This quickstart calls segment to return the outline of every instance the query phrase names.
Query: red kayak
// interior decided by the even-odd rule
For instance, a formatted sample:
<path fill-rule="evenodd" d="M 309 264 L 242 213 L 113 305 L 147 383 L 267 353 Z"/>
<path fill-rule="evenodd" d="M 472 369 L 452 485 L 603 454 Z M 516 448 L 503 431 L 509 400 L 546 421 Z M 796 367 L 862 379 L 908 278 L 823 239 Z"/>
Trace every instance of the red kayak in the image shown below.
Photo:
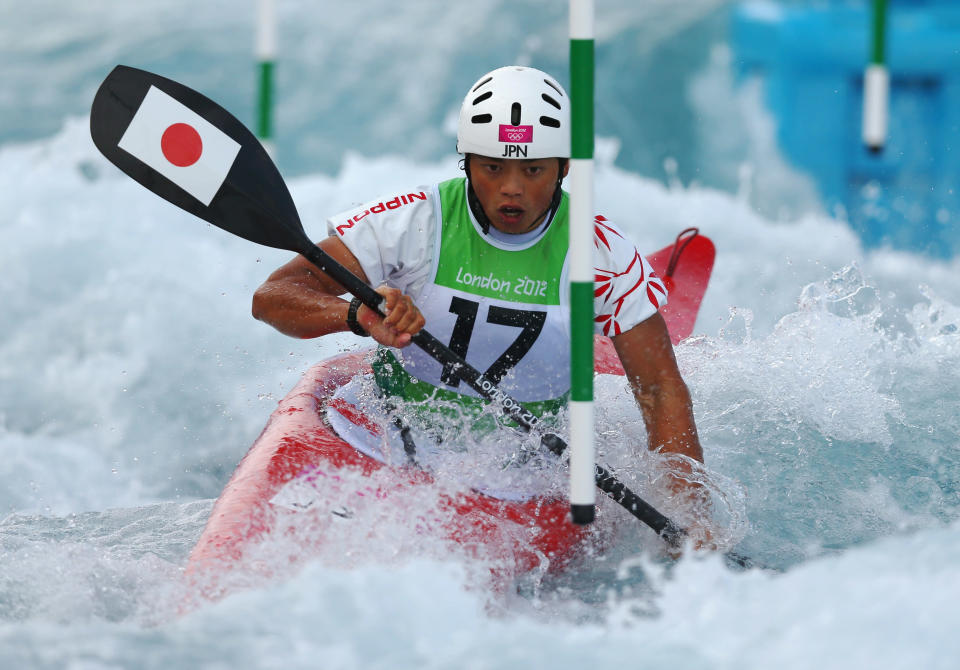
<path fill-rule="evenodd" d="M 422 487 L 438 487 L 431 475 L 413 466 L 392 467 L 359 452 L 333 432 L 324 415 L 335 391 L 359 374 L 369 371 L 366 351 L 337 356 L 310 368 L 292 391 L 279 404 L 261 435 L 246 454 L 216 503 L 207 524 L 189 558 L 187 573 L 209 577 L 243 564 L 252 547 L 280 526 L 290 527 L 290 517 L 311 503 L 283 502 L 284 494 L 302 484 L 313 486 L 314 491 L 348 473 L 358 473 L 376 483 L 366 489 L 369 498 L 386 498 Z M 455 490 L 438 494 L 436 520 L 429 531 L 461 547 L 494 547 L 501 572 L 519 574 L 538 568 L 554 571 L 568 564 L 586 538 L 588 531 L 570 522 L 569 501 L 557 499 L 502 500 L 474 491 Z M 663 312 L 676 342 L 690 334 L 713 263 L 713 245 L 705 236 L 683 232 L 676 244 L 648 257 L 659 275 L 672 285 L 668 310 Z M 610 339 L 598 336 L 595 341 L 595 371 L 600 374 L 624 374 Z M 339 501 L 343 507 L 328 508 L 325 513 L 349 517 L 350 499 Z M 209 583 L 207 595 L 214 596 L 219 589 Z M 350 419 L 361 426 L 366 418 L 352 415 Z"/>

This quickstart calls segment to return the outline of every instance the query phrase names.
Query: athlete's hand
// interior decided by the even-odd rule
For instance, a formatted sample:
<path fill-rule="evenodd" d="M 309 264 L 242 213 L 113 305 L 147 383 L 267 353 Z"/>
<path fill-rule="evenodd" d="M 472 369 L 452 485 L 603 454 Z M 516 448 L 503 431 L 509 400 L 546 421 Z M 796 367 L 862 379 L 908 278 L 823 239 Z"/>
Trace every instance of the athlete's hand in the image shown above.
<path fill-rule="evenodd" d="M 410 297 L 404 294 L 398 289 L 383 285 L 375 291 L 385 298 L 380 310 L 386 315 L 383 319 L 374 311 L 362 304 L 357 312 L 357 322 L 370 334 L 372 338 L 382 345 L 399 348 L 407 346 L 411 342 L 411 337 L 423 328 L 425 319 Z"/>
<path fill-rule="evenodd" d="M 719 547 L 714 539 L 710 520 L 707 513 L 709 493 L 701 483 L 691 480 L 687 464 L 681 462 L 677 470 L 666 474 L 664 478 L 667 490 L 675 505 L 685 509 L 682 523 L 687 533 L 686 540 L 694 551 L 716 551 Z M 679 558 L 683 552 L 679 546 L 666 550 L 672 558 Z"/>

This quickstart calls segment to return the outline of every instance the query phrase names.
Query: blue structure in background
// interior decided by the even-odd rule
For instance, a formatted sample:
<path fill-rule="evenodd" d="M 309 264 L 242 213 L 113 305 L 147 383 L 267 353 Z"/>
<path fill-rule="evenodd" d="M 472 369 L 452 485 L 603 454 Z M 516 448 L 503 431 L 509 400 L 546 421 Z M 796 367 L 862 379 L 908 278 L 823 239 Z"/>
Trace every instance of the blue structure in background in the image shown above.
<path fill-rule="evenodd" d="M 890 246 L 945 258 L 960 254 L 960 3 L 955 0 L 889 0 L 886 35 L 887 64 L 890 72 L 889 134 L 885 150 L 872 154 L 861 142 L 864 69 L 871 55 L 871 2 L 774 2 L 767 0 L 740 4 L 733 10 L 731 38 L 738 75 L 763 75 L 768 103 L 777 120 L 779 143 L 789 160 L 814 177 L 828 206 L 844 205 L 849 222 L 867 247 Z"/>

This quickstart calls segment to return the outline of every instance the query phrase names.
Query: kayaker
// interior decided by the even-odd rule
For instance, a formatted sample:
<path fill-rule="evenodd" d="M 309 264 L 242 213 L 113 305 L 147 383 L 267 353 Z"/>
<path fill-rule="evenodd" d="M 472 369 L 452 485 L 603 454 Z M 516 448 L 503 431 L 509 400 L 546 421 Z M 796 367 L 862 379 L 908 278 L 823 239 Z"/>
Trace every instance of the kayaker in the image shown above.
<path fill-rule="evenodd" d="M 292 337 L 311 338 L 349 330 L 380 343 L 374 363 L 375 379 L 382 395 L 414 400 L 450 401 L 478 409 L 484 402 L 455 373 L 409 343 L 411 336 L 423 327 L 494 380 L 506 392 L 542 416 L 563 406 L 569 389 L 569 340 L 567 300 L 568 197 L 560 188 L 568 172 L 570 152 L 570 101 L 556 79 L 537 69 L 509 65 L 484 75 L 470 89 L 460 109 L 456 144 L 466 176 L 385 196 L 328 219 L 328 237 L 318 245 L 384 296 L 384 319 L 358 301 L 343 300 L 344 289 L 300 255 L 275 271 L 253 295 L 253 316 Z M 596 297 L 595 306 L 597 330 L 612 339 L 644 419 L 651 449 L 703 462 L 690 395 L 679 372 L 667 328 L 658 310 L 668 299 L 663 284 L 626 235 L 612 222 L 598 215 L 595 226 Z M 696 492 L 679 465 L 671 484 L 675 492 Z"/>

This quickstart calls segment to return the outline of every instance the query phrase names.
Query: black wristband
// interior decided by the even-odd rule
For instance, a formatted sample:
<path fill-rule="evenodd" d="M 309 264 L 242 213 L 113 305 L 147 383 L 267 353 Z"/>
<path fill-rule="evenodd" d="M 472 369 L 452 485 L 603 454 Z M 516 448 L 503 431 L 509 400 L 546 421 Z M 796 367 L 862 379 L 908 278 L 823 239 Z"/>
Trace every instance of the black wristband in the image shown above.
<path fill-rule="evenodd" d="M 357 320 L 357 312 L 362 302 L 359 298 L 354 297 L 350 303 L 348 310 L 346 321 L 349 329 L 356 335 L 364 337 L 369 336 L 369 333 L 364 330 Z"/>

